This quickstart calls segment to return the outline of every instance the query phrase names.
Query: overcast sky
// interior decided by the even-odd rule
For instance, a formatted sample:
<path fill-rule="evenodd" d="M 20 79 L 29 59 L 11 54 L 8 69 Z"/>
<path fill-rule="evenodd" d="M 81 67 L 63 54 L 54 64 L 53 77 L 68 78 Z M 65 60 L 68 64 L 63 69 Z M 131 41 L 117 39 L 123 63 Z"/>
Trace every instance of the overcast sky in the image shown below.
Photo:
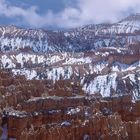
<path fill-rule="evenodd" d="M 4 24 L 9 25 L 11 24 L 21 26 L 36 28 L 48 28 L 52 27 L 57 28 L 67 28 L 85 25 L 86 24 L 90 24 L 94 23 L 94 24 L 106 22 L 115 22 L 128 15 L 134 13 L 139 13 L 140 11 L 140 0 L 0 0 L 0 24 Z"/>

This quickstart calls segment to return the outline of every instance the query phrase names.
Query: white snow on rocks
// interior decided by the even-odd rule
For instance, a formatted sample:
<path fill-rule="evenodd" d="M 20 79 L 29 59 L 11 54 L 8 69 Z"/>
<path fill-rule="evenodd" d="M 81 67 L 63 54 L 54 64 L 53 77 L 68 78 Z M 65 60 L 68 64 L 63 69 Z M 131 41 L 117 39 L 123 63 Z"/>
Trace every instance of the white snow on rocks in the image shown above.
<path fill-rule="evenodd" d="M 38 73 L 34 70 L 20 69 L 21 70 L 17 69 L 12 69 L 13 74 L 16 75 L 25 75 L 25 77 L 29 80 L 34 79 L 32 78 L 36 78 L 37 74 Z"/>
<path fill-rule="evenodd" d="M 89 85 L 85 84 L 83 88 L 86 92 L 91 94 L 100 93 L 103 97 L 107 97 L 111 95 L 111 89 L 114 89 L 116 91 L 117 84 L 116 82 L 117 74 L 115 73 L 114 73 L 107 75 L 103 75 L 95 77 L 95 79 L 91 81 L 90 81 Z"/>

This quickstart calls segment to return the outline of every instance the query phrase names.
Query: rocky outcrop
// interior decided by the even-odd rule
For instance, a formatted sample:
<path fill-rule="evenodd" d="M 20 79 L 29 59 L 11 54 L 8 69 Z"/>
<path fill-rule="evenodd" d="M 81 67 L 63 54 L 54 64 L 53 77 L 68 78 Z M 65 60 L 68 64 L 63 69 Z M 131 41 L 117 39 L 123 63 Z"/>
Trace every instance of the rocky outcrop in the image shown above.
<path fill-rule="evenodd" d="M 80 97 L 80 96 L 76 98 L 72 97 L 67 97 L 71 101 L 70 103 L 66 97 L 56 97 L 51 101 L 47 100 L 48 105 L 44 108 L 43 106 L 45 103 L 41 103 L 41 98 L 39 102 L 39 100 L 30 101 L 27 108 L 26 106 L 23 110 L 25 111 L 7 110 L 7 114 L 8 132 L 8 136 L 21 140 L 26 138 L 28 140 L 32 137 L 32 139 L 36 139 L 40 138 L 46 140 L 46 139 L 51 140 L 62 139 L 66 140 L 67 139 L 74 139 L 74 140 L 87 138 L 87 137 L 94 140 L 99 139 L 105 140 L 110 139 L 116 140 L 121 139 L 121 140 L 125 139 L 129 139 L 136 140 L 139 136 L 139 119 L 138 110 L 139 102 L 133 103 L 130 95 L 126 95 L 128 96 L 123 96 L 119 98 L 117 97 L 112 98 L 96 99 L 92 97 Z M 37 107 L 39 104 L 42 105 L 42 109 Z M 37 103 L 35 108 L 35 106 L 33 102 Z M 61 102 L 57 99 L 61 98 Z M 57 106 L 54 105 L 57 101 Z M 42 100 L 46 100 L 46 99 L 42 98 Z M 62 108 L 60 104 L 63 104 Z M 53 106 L 56 106 L 55 110 Z M 32 107 L 32 110 L 28 109 Z M 65 100 L 67 103 L 66 105 Z"/>
<path fill-rule="evenodd" d="M 95 115 L 94 118 L 92 118 L 83 122 L 80 120 L 77 122 L 70 123 L 68 122 L 63 122 L 59 125 L 61 126 L 53 126 L 53 128 L 44 128 L 43 125 L 40 129 L 39 127 L 36 131 L 33 127 L 33 129 L 28 131 L 26 130 L 23 131 L 20 139 L 24 138 L 26 135 L 27 140 L 29 140 L 31 135 L 35 137 L 33 139 L 41 138 L 45 140 L 48 139 L 53 140 L 58 139 L 69 140 L 73 139 L 77 140 L 86 139 L 103 139 L 101 140 L 111 139 L 115 140 L 120 139 L 127 139 L 128 137 L 125 126 L 122 122 L 119 116 L 115 116 L 113 115 L 109 117 L 105 117 L 101 115 Z"/>
<path fill-rule="evenodd" d="M 53 140 L 60 139 L 67 140 L 71 139 L 76 140 L 87 139 L 96 140 L 100 139 L 105 140 L 111 139 L 116 140 L 120 139 L 121 140 L 125 139 L 128 140 L 137 140 L 139 137 L 139 126 L 140 124 L 139 119 L 140 115 L 139 111 L 140 105 L 140 100 L 134 100 L 132 95 L 128 94 L 120 96 L 115 96 L 102 98 L 102 96 L 98 96 L 90 95 L 85 96 L 84 92 L 83 92 L 79 83 L 68 80 L 60 80 L 57 82 L 53 83 L 53 81 L 43 80 L 26 80 L 24 76 L 19 76 L 13 77 L 12 73 L 1 71 L 0 74 L 1 82 L 0 90 L 1 92 L 0 100 L 1 104 L 1 129 L 2 134 L 1 138 L 5 133 L 5 137 L 12 138 L 16 138 L 17 140 L 28 139 L 26 140 L 32 139 Z"/>
<path fill-rule="evenodd" d="M 140 22 L 140 15 L 136 15 L 125 19 L 115 24 L 111 24 L 91 25 L 66 31 L 57 31 L 59 32 L 40 30 L 33 30 L 23 29 L 12 26 L 8 26 L 0 27 L 0 82 L 0 122 L 1 126 L 0 131 L 0 139 L 5 139 L 16 138 L 16 140 L 58 140 L 100 140 L 135 140 L 139 139 L 140 113 L 140 103 L 139 99 L 140 95 L 140 45 L 139 40 L 140 30 L 139 26 L 134 26 Z"/>

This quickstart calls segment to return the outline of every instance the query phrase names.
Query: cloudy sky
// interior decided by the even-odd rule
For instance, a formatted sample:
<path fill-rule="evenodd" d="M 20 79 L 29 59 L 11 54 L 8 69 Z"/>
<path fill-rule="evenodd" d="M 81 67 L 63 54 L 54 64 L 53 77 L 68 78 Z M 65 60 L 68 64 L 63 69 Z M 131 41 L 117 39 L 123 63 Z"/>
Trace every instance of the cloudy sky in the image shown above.
<path fill-rule="evenodd" d="M 9 24 L 7 25 L 11 24 L 25 27 L 40 28 L 68 28 L 73 27 L 94 23 L 94 24 L 106 22 L 114 22 L 120 20 L 121 18 L 133 13 L 139 13 L 140 11 L 140 0 L 0 0 L 0 24 Z"/>

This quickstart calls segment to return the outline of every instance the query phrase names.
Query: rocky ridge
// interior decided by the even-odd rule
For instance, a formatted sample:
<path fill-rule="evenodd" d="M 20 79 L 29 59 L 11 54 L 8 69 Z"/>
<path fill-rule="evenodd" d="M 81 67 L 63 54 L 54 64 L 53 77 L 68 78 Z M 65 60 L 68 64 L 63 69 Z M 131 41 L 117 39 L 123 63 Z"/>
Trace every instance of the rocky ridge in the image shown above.
<path fill-rule="evenodd" d="M 138 99 L 140 91 L 139 83 L 140 75 L 139 71 L 140 63 L 140 47 L 139 40 L 140 42 L 139 32 L 140 14 L 136 14 L 128 17 L 122 20 L 117 23 L 111 24 L 89 25 L 83 27 L 72 29 L 65 31 L 51 31 L 39 29 L 26 29 L 20 28 L 13 26 L 0 26 L 0 48 L 1 52 L 0 57 L 0 63 L 1 69 L 7 69 L 11 71 L 16 75 L 18 74 L 25 75 L 29 79 L 47 79 L 55 81 L 62 79 L 72 79 L 78 81 L 80 83 L 87 94 L 99 94 L 104 97 L 107 96 L 127 94 L 132 94 L 134 99 Z"/>
<path fill-rule="evenodd" d="M 139 110 L 140 106 L 140 31 L 140 14 L 134 14 L 116 23 L 112 24 L 88 25 L 83 27 L 72 29 L 65 31 L 51 31 L 39 29 L 25 29 L 13 26 L 0 26 L 0 104 L 0 125 L 1 123 L 0 135 L 1 139 L 28 140 L 32 139 L 35 140 L 72 140 L 70 139 L 77 140 L 111 140 L 135 140 L 140 139 L 139 132 L 140 122 L 139 120 L 140 114 Z"/>

